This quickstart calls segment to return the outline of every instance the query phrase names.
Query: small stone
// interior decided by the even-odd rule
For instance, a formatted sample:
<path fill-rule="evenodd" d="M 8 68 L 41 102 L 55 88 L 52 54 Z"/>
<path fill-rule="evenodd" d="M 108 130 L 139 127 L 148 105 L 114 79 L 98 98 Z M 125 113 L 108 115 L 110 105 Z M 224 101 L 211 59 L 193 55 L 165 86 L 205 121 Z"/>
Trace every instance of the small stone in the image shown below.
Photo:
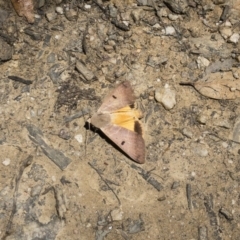
<path fill-rule="evenodd" d="M 142 10 L 140 9 L 134 9 L 131 14 L 131 16 L 134 22 L 137 23 L 140 21 L 142 14 Z"/>
<path fill-rule="evenodd" d="M 208 151 L 206 147 L 202 144 L 196 144 L 193 148 L 193 152 L 197 155 L 201 157 L 205 157 L 208 156 Z"/>
<path fill-rule="evenodd" d="M 180 185 L 180 183 L 176 181 L 174 182 L 173 183 L 171 189 L 175 189 L 179 187 Z"/>
<path fill-rule="evenodd" d="M 168 35 L 174 35 L 175 34 L 175 30 L 174 27 L 171 26 L 167 26 L 165 29 L 165 34 Z"/>
<path fill-rule="evenodd" d="M 123 218 L 123 211 L 119 208 L 115 209 L 111 211 L 111 216 L 113 221 L 121 221 Z"/>
<path fill-rule="evenodd" d="M 167 17 L 168 16 L 168 12 L 167 12 L 166 8 L 160 8 L 159 12 L 158 10 L 158 15 L 160 15 L 162 17 Z"/>
<path fill-rule="evenodd" d="M 46 17 L 49 22 L 54 21 L 52 20 L 56 19 L 57 15 L 56 12 L 48 12 L 50 13 L 46 13 Z"/>
<path fill-rule="evenodd" d="M 68 130 L 66 129 L 61 129 L 59 132 L 58 136 L 63 139 L 65 140 L 69 140 L 71 137 L 71 136 Z"/>
<path fill-rule="evenodd" d="M 204 114 L 202 114 L 202 113 L 198 115 L 197 120 L 198 122 L 202 124 L 206 124 L 206 123 L 208 120 L 208 116 Z"/>
<path fill-rule="evenodd" d="M 172 109 L 176 104 L 176 95 L 174 90 L 170 89 L 169 85 L 167 84 L 165 84 L 164 88 L 160 89 L 156 89 L 155 94 L 155 98 L 158 102 L 162 103 L 163 106 L 168 110 Z"/>
<path fill-rule="evenodd" d="M 58 6 L 57 8 L 56 6 L 56 12 L 61 15 L 64 13 L 63 8 Z"/>
<path fill-rule="evenodd" d="M 89 9 L 91 9 L 91 5 L 87 4 L 86 5 L 85 3 L 84 8 L 88 10 Z"/>
<path fill-rule="evenodd" d="M 237 120 L 234 125 L 233 130 L 232 136 L 233 134 L 232 140 L 236 142 L 240 143 L 240 119 L 237 119 Z"/>
<path fill-rule="evenodd" d="M 193 133 L 187 128 L 185 128 L 182 130 L 182 134 L 185 136 L 189 138 L 192 138 L 193 137 Z"/>
<path fill-rule="evenodd" d="M 233 71 L 233 76 L 235 79 L 239 79 L 239 75 L 238 72 Z"/>
<path fill-rule="evenodd" d="M 220 29 L 220 33 L 222 37 L 226 40 L 228 38 L 232 35 L 232 32 L 231 28 L 227 27 L 224 27 Z"/>
<path fill-rule="evenodd" d="M 231 123 L 227 120 L 229 119 L 219 118 L 221 119 L 215 119 L 213 123 L 216 127 L 217 126 L 222 127 L 227 129 L 231 129 L 232 127 Z"/>
<path fill-rule="evenodd" d="M 230 42 L 234 43 L 238 43 L 240 36 L 238 33 L 234 33 L 234 35 L 233 33 L 229 39 Z"/>
<path fill-rule="evenodd" d="M 169 14 L 168 17 L 170 20 L 175 21 L 179 18 L 179 16 L 174 14 Z"/>
<path fill-rule="evenodd" d="M 222 207 L 219 211 L 219 213 L 223 215 L 227 220 L 232 221 L 234 219 L 232 213 L 226 209 Z"/>
<path fill-rule="evenodd" d="M 11 46 L 1 38 L 0 39 L 0 62 L 2 61 L 6 61 L 11 59 L 13 54 L 13 50 L 12 46 Z"/>
<path fill-rule="evenodd" d="M 31 189 L 31 194 L 30 192 L 31 197 L 33 197 L 37 196 L 41 193 L 42 187 L 41 185 L 37 185 Z"/>
<path fill-rule="evenodd" d="M 159 23 L 155 23 L 157 24 L 153 25 L 153 28 L 156 29 L 160 29 L 161 27 Z"/>
<path fill-rule="evenodd" d="M 223 142 L 222 145 L 225 149 L 226 148 L 228 147 L 228 143 L 227 142 Z"/>
<path fill-rule="evenodd" d="M 175 13 L 180 14 L 182 14 L 186 12 L 188 8 L 188 1 L 186 0 L 177 1 L 171 0 L 165 0 L 163 1 L 168 8 Z"/>
<path fill-rule="evenodd" d="M 8 166 L 10 164 L 11 160 L 8 158 L 6 158 L 2 163 L 3 165 Z"/>
<path fill-rule="evenodd" d="M 65 12 L 65 14 L 66 18 L 70 21 L 76 21 L 78 17 L 78 15 L 77 11 L 73 10 L 75 9 L 70 9 L 70 10 Z"/>
<path fill-rule="evenodd" d="M 209 66 L 210 62 L 209 60 L 201 56 L 200 55 L 197 59 L 197 64 L 199 69 L 201 69 Z"/>
<path fill-rule="evenodd" d="M 84 142 L 83 141 L 83 137 L 82 134 L 77 134 L 74 138 L 80 143 Z"/>
<path fill-rule="evenodd" d="M 47 57 L 47 63 L 54 63 L 55 61 L 55 57 L 56 57 L 55 53 L 50 53 Z"/>

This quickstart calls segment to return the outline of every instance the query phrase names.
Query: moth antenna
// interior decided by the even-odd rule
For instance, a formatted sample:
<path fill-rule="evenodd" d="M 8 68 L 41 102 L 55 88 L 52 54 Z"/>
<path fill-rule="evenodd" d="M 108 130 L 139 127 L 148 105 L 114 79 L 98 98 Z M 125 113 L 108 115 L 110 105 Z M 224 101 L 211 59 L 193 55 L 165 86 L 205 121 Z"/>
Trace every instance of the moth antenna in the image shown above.
<path fill-rule="evenodd" d="M 86 158 L 87 155 L 87 150 L 88 136 L 88 132 L 86 128 L 85 135 L 85 147 L 84 152 Z M 88 125 L 88 129 L 90 129 L 90 122 L 88 121 L 86 121 L 85 117 L 84 120 L 87 124 Z M 90 115 L 88 112 L 88 119 L 90 119 Z"/>

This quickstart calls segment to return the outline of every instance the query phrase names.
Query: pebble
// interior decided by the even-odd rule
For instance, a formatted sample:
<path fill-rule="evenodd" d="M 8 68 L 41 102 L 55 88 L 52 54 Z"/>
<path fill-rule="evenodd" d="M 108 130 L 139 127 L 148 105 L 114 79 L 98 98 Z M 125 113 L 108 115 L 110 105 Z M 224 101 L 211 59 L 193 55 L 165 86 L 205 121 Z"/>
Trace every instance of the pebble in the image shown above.
<path fill-rule="evenodd" d="M 225 208 L 222 207 L 219 211 L 219 213 L 223 215 L 227 220 L 232 221 L 234 218 L 231 212 Z"/>
<path fill-rule="evenodd" d="M 208 120 L 208 116 L 202 113 L 198 115 L 197 120 L 198 122 L 202 124 L 206 124 Z"/>
<path fill-rule="evenodd" d="M 155 98 L 158 102 L 162 103 L 163 106 L 168 110 L 172 109 L 176 104 L 176 94 L 174 90 L 170 89 L 169 85 L 167 84 L 165 84 L 164 88 L 162 88 L 156 89 L 155 94 Z"/>
<path fill-rule="evenodd" d="M 31 197 L 37 196 L 41 193 L 42 187 L 41 185 L 37 185 L 31 189 L 31 194 L 30 192 Z"/>
<path fill-rule="evenodd" d="M 11 160 L 8 158 L 6 158 L 2 163 L 3 165 L 8 166 L 10 164 Z"/>
<path fill-rule="evenodd" d="M 182 130 L 182 134 L 185 136 L 189 138 L 192 138 L 193 137 L 193 133 L 187 128 L 185 128 Z"/>
<path fill-rule="evenodd" d="M 48 12 L 47 14 L 46 12 L 46 17 L 49 22 L 54 21 L 52 20 L 56 19 L 57 15 L 56 12 Z"/>
<path fill-rule="evenodd" d="M 70 9 L 70 10 L 65 12 L 65 14 L 66 18 L 70 21 L 74 21 L 77 20 L 78 16 L 77 10 L 76 12 L 74 9 Z"/>
<path fill-rule="evenodd" d="M 51 79 L 54 84 L 58 83 L 58 81 L 62 80 L 59 78 L 61 74 L 65 71 L 65 67 L 64 67 L 61 65 L 57 63 L 58 64 L 53 65 L 50 69 L 48 73 L 48 75 Z"/>
<path fill-rule="evenodd" d="M 186 12 L 188 8 L 188 1 L 186 0 L 177 1 L 173 0 L 165 0 L 163 1 L 167 7 L 175 13 L 180 14 L 182 14 Z"/>
<path fill-rule="evenodd" d="M 171 189 L 175 189 L 179 187 L 180 185 L 181 184 L 177 181 L 174 181 L 171 187 Z"/>
<path fill-rule="evenodd" d="M 137 23 L 139 22 L 142 16 L 142 10 L 140 9 L 134 9 L 131 14 L 131 16 L 134 22 Z"/>
<path fill-rule="evenodd" d="M 228 38 L 232 35 L 232 32 L 231 28 L 227 27 L 224 27 L 220 29 L 220 33 L 222 37 L 226 40 Z"/>
<path fill-rule="evenodd" d="M 208 156 L 208 151 L 206 147 L 202 144 L 196 144 L 193 148 L 193 152 L 197 155 L 201 157 L 205 157 Z"/>
<path fill-rule="evenodd" d="M 199 69 L 201 69 L 209 66 L 210 65 L 210 61 L 207 59 L 201 56 L 200 55 L 197 59 L 197 64 Z"/>
<path fill-rule="evenodd" d="M 166 8 L 162 8 L 158 11 L 158 15 L 160 15 L 162 17 L 167 17 L 168 15 L 167 9 Z"/>
<path fill-rule="evenodd" d="M 123 211 L 119 208 L 115 209 L 111 211 L 111 216 L 113 221 L 121 221 L 123 218 Z"/>
<path fill-rule="evenodd" d="M 84 7 L 86 9 L 91 9 L 91 5 L 87 4 L 85 4 Z"/>
<path fill-rule="evenodd" d="M 84 142 L 83 141 L 83 137 L 82 134 L 77 134 L 77 136 L 76 134 L 74 138 L 80 143 Z"/>
<path fill-rule="evenodd" d="M 240 36 L 238 33 L 234 33 L 234 35 L 233 33 L 229 39 L 230 42 L 233 43 L 238 43 Z"/>
<path fill-rule="evenodd" d="M 238 119 L 235 123 L 233 129 L 233 136 L 232 140 L 236 142 L 240 143 L 240 119 Z"/>
<path fill-rule="evenodd" d="M 174 14 L 169 14 L 168 17 L 170 20 L 175 21 L 179 18 L 179 16 Z"/>
<path fill-rule="evenodd" d="M 0 61 L 6 61 L 11 59 L 13 54 L 13 50 L 12 46 L 11 46 L 7 43 L 1 38 L 0 39 Z"/>
<path fill-rule="evenodd" d="M 57 8 L 56 6 L 56 12 L 61 15 L 64 13 L 63 8 L 58 6 Z"/>
<path fill-rule="evenodd" d="M 174 27 L 171 26 L 167 26 L 165 29 L 165 34 L 168 35 L 174 35 L 175 34 L 175 30 Z"/>

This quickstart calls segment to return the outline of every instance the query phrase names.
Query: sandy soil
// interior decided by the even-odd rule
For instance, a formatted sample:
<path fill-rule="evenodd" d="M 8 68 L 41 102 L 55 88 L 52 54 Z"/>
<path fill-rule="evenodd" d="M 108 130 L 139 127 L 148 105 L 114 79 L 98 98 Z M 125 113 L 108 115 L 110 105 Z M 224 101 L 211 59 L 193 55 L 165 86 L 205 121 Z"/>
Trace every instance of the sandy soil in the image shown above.
<path fill-rule="evenodd" d="M 240 231 L 240 156 L 240 114 L 239 99 L 213 99 L 203 95 L 190 86 L 181 86 L 181 82 L 195 83 L 207 77 L 215 79 L 225 78 L 231 81 L 239 81 L 240 43 L 231 38 L 234 33 L 239 34 L 240 1 L 203 1 L 199 4 L 193 0 L 171 6 L 173 1 L 149 1 L 147 6 L 143 1 L 97 1 L 40 1 L 35 3 L 35 21 L 32 25 L 16 14 L 10 3 L 0 1 L 1 46 L 0 53 L 0 161 L 0 235 L 2 239 L 95 239 L 99 240 L 136 239 L 210 239 L 239 239 Z M 144 114 L 142 119 L 146 149 L 146 162 L 141 165 L 134 162 L 117 149 L 102 133 L 89 130 L 86 121 L 98 108 L 109 90 L 126 79 L 130 82 L 137 97 L 137 104 Z M 156 95 L 165 90 L 170 89 L 166 94 L 168 98 L 166 102 L 161 102 Z M 56 6 L 63 10 L 63 14 L 56 13 Z M 222 14 L 227 5 L 229 10 L 224 17 Z M 238 93 L 239 89 L 230 89 Z"/>

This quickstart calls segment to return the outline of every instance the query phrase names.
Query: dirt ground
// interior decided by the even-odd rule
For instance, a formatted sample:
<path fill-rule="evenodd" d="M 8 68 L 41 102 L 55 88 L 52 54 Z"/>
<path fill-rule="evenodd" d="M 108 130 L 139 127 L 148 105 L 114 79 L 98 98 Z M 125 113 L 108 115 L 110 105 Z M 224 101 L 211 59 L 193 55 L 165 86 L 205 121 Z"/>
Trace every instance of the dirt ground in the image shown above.
<path fill-rule="evenodd" d="M 0 239 L 61 239 L 132 240 L 153 239 L 167 240 L 174 239 L 201 240 L 240 239 L 240 108 L 239 104 L 240 48 L 239 36 L 240 30 L 240 1 L 208 0 L 157 1 L 143 0 L 113 1 L 71 1 L 54 0 L 50 1 L 35 1 L 34 11 L 35 16 L 33 25 L 17 15 L 9 1 L 0 1 L 0 158 Z M 146 149 L 146 160 L 144 164 L 137 164 L 122 153 L 99 131 L 91 131 L 85 121 L 97 110 L 106 94 L 119 83 L 126 80 L 130 82 L 137 98 L 137 105 L 143 113 L 144 136 Z M 211 95 L 219 92 L 213 87 L 209 97 L 201 88 L 179 85 L 183 82 L 193 84 L 206 81 L 206 79 L 219 80 L 236 84 L 218 97 Z M 226 97 L 234 91 L 235 97 Z"/>

